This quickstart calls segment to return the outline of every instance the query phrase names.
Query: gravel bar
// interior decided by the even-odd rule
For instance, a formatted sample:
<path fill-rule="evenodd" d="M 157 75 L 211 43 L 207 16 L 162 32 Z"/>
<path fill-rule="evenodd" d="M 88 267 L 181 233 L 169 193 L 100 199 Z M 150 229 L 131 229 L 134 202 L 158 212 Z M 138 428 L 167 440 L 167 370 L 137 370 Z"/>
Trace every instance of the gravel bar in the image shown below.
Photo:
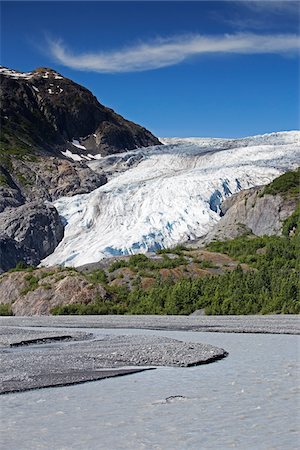
<path fill-rule="evenodd" d="M 10 343 L 0 349 L 0 361 L 2 369 L 0 377 L 0 394 L 8 393 L 53 386 L 59 386 L 79 383 L 120 375 L 130 374 L 150 367 L 167 366 L 187 367 L 210 363 L 226 357 L 228 354 L 225 350 L 205 344 L 183 342 L 165 337 L 125 335 L 115 336 L 104 334 L 97 335 L 96 339 L 77 341 L 65 341 L 43 344 L 31 345 L 32 337 L 29 331 L 27 335 L 28 346 L 12 347 Z M 2 330 L 6 333 L 5 326 Z M 49 336 L 47 331 L 44 336 Z"/>
<path fill-rule="evenodd" d="M 44 330 L 30 330 L 21 328 L 13 327 L 1 326 L 0 331 L 0 347 L 18 347 L 20 346 L 37 344 L 48 343 L 60 341 L 75 341 L 80 340 L 89 339 L 94 335 L 91 333 L 77 332 L 75 331 L 71 333 L 70 332 L 66 333 Z"/>
<path fill-rule="evenodd" d="M 278 315 L 214 316 L 193 315 L 187 316 L 141 316 L 143 315 L 132 316 L 106 315 L 104 316 L 39 316 L 23 317 L 19 316 L 9 317 L 0 317 L 0 325 L 15 326 L 67 328 L 103 328 L 144 329 L 193 331 L 210 332 L 261 333 L 282 334 L 300 334 L 299 315 Z"/>

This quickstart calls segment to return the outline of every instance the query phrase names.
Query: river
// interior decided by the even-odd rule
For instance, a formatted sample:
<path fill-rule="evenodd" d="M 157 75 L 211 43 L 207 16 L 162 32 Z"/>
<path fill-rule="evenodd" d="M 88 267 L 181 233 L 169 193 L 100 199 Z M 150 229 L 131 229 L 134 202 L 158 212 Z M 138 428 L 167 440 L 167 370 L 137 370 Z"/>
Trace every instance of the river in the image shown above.
<path fill-rule="evenodd" d="M 26 450 L 42 449 L 69 450 L 80 449 L 85 450 L 158 449 L 167 450 L 204 449 L 295 450 L 300 447 L 299 426 L 299 336 L 262 334 L 212 333 L 121 329 L 104 331 L 108 334 L 140 334 L 163 335 L 181 340 L 207 343 L 226 349 L 229 353 L 228 357 L 216 363 L 190 368 L 161 368 L 128 376 L 113 378 L 67 387 L 45 389 L 1 396 L 1 450 Z M 96 334 L 105 330 L 91 329 Z"/>

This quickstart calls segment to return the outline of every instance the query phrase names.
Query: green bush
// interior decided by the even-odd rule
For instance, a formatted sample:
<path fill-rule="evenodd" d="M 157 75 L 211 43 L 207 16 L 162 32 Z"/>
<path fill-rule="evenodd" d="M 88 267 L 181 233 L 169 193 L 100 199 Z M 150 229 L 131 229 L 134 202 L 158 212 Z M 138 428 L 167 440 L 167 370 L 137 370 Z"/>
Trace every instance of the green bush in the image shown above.
<path fill-rule="evenodd" d="M 87 278 L 94 283 L 96 283 L 107 284 L 108 280 L 107 276 L 104 270 L 103 269 L 100 269 L 96 270 L 90 274 L 87 275 Z"/>
<path fill-rule="evenodd" d="M 285 196 L 290 195 L 292 196 L 300 194 L 300 168 L 296 169 L 298 170 L 288 172 L 280 176 L 275 179 L 268 185 L 263 189 L 262 195 L 268 194 L 272 195 L 281 194 Z"/>
<path fill-rule="evenodd" d="M 291 231 L 295 231 L 294 232 L 295 235 L 299 236 L 300 224 L 300 202 L 293 214 L 284 221 L 282 231 L 283 235 L 288 237 L 289 236 Z"/>
<path fill-rule="evenodd" d="M 160 249 L 155 253 L 160 254 L 173 254 L 182 255 L 184 251 L 188 251 L 188 248 L 181 244 L 178 244 L 178 245 L 172 248 Z"/>
<path fill-rule="evenodd" d="M 213 263 L 211 261 L 205 260 L 200 260 L 202 261 L 198 261 L 198 265 L 202 268 L 204 269 L 209 268 L 217 268 L 217 266 Z"/>
<path fill-rule="evenodd" d="M 125 260 L 120 259 L 120 260 L 115 261 L 109 266 L 108 270 L 109 272 L 113 272 L 119 268 L 128 267 L 128 262 Z"/>
<path fill-rule="evenodd" d="M 31 266 L 29 266 L 23 261 L 21 261 L 16 264 L 15 268 L 10 269 L 9 272 L 15 272 L 22 271 L 26 270 L 26 271 L 30 270 L 31 271 L 35 269 Z"/>
<path fill-rule="evenodd" d="M 0 316 L 13 316 L 13 314 L 12 310 L 11 305 L 7 304 L 0 304 Z"/>
<path fill-rule="evenodd" d="M 24 279 L 26 282 L 26 283 L 25 287 L 21 290 L 21 294 L 25 296 L 28 292 L 33 291 L 38 288 L 38 286 L 39 278 L 35 276 L 30 274 L 25 276 Z"/>

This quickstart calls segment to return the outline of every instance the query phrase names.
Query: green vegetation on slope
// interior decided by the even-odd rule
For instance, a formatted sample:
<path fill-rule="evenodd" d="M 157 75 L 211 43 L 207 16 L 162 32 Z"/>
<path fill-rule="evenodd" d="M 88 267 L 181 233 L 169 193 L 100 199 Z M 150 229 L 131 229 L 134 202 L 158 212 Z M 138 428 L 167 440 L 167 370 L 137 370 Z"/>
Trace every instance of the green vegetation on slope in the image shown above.
<path fill-rule="evenodd" d="M 296 169 L 298 170 L 288 172 L 280 176 L 275 179 L 269 184 L 264 188 L 262 195 L 268 194 L 273 195 L 280 194 L 284 196 L 295 196 L 300 194 L 300 168 Z"/>
<path fill-rule="evenodd" d="M 286 219 L 283 225 L 282 233 L 284 236 L 288 236 L 292 234 L 299 237 L 300 227 L 299 225 L 300 221 L 300 202 L 297 207 L 291 216 Z"/>
<path fill-rule="evenodd" d="M 113 262 L 109 268 L 109 273 L 121 268 L 127 267 L 133 270 L 142 269 L 154 270 L 175 268 L 176 267 L 187 264 L 187 262 L 183 255 L 180 253 L 177 257 L 172 259 L 165 254 L 162 255 L 163 259 L 159 259 L 157 260 L 149 258 L 143 254 L 139 254 L 133 255 L 127 260 L 120 260 Z M 169 249 L 169 253 L 171 252 Z"/>

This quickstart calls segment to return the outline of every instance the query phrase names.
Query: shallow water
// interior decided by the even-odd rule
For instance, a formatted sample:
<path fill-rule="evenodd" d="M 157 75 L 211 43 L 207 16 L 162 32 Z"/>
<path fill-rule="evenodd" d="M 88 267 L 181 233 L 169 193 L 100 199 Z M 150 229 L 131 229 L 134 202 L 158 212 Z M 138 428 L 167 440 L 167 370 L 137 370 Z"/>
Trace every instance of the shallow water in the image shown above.
<path fill-rule="evenodd" d="M 224 348 L 230 353 L 228 357 L 216 363 L 192 368 L 162 368 L 124 377 L 109 379 L 75 386 L 47 389 L 1 396 L 1 448 L 9 450 L 44 449 L 103 449 L 107 450 L 128 449 L 220 449 L 291 450 L 298 449 L 300 445 L 299 422 L 299 336 L 277 335 L 147 331 L 143 330 L 88 330 L 96 333 L 164 335 L 182 340 L 207 343 Z"/>

